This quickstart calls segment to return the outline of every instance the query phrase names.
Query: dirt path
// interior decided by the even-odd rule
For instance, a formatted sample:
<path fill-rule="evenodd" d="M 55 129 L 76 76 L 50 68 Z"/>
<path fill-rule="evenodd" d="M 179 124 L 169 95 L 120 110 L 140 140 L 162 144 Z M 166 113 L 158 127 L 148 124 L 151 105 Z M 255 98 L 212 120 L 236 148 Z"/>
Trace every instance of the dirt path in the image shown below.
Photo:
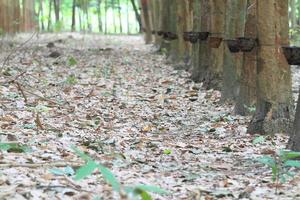
<path fill-rule="evenodd" d="M 94 35 L 65 34 L 57 35 L 34 36 L 29 42 L 18 48 L 20 41 L 30 37 L 30 35 L 23 35 L 11 40 L 4 40 L 1 44 L 2 51 L 0 55 L 1 63 L 6 59 L 6 69 L 0 77 L 0 141 L 26 145 L 30 150 L 26 153 L 18 153 L 14 150 L 0 152 L 0 199 L 85 199 L 92 199 L 97 196 L 103 199 L 119 199 L 118 195 L 106 184 L 98 172 L 86 179 L 77 182 L 73 180 L 72 176 L 60 175 L 55 169 L 67 170 L 66 174 L 84 163 L 69 147 L 74 145 L 86 152 L 97 161 L 108 167 L 122 184 L 129 185 L 145 184 L 158 186 L 171 192 L 171 195 L 159 196 L 154 195 L 155 199 L 277 199 L 272 182 L 271 171 L 254 160 L 260 157 L 285 147 L 287 137 L 278 135 L 260 144 L 253 145 L 254 136 L 246 135 L 246 125 L 249 119 L 231 114 L 232 107 L 219 105 L 220 91 L 204 91 L 199 84 L 194 83 L 188 79 L 189 74 L 182 71 L 174 71 L 171 66 L 166 65 L 164 56 L 152 52 L 151 46 L 145 46 L 141 38 L 136 36 L 105 37 Z M 287 182 L 280 190 L 279 199 L 293 199 L 300 198 L 299 175 L 291 182 Z M 56 58 L 48 56 L 54 52 L 58 53 Z M 6 58 L 11 53 L 10 59 Z"/>

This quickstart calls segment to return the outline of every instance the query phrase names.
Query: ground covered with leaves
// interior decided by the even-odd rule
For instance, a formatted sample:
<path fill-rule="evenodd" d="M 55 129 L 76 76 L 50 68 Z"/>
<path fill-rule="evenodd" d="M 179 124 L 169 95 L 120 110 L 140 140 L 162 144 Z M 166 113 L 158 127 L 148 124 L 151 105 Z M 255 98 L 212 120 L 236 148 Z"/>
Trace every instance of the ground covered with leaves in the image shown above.
<path fill-rule="evenodd" d="M 200 199 L 300 199 L 300 176 L 295 176 L 281 184 L 273 182 L 271 169 L 258 162 L 259 158 L 266 155 L 274 156 L 279 150 L 286 147 L 287 137 L 279 134 L 272 137 L 260 138 L 246 134 L 246 128 L 250 118 L 233 115 L 233 105 L 225 105 L 220 102 L 220 92 L 212 90 L 206 91 L 199 84 L 191 81 L 187 72 L 173 69 L 171 65 L 166 63 L 165 56 L 154 51 L 152 45 L 144 45 L 141 36 L 107 36 L 71 34 L 64 34 L 20 35 L 13 38 L 5 38 L 1 40 L 0 114 L 0 199 L 126 199 L 125 186 L 147 185 L 153 199 Z M 76 180 L 76 176 L 85 176 L 85 172 L 78 175 L 78 169 L 85 164 L 84 155 L 77 155 L 76 148 L 90 156 L 92 160 L 106 167 L 99 171 L 90 166 L 92 174 L 81 180 Z M 120 194 L 110 184 L 114 180 L 106 170 L 111 171 L 119 183 Z M 168 194 L 163 194 L 156 187 L 166 190 Z M 143 187 L 134 191 L 141 194 Z M 142 197 L 147 200 L 147 195 Z"/>

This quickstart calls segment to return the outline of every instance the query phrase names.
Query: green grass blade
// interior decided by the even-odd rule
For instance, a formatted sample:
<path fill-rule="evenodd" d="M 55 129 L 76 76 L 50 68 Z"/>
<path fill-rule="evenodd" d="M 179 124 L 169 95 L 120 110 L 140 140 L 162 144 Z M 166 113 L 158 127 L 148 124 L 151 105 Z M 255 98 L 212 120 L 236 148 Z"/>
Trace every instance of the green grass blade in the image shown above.
<path fill-rule="evenodd" d="M 100 164 L 97 164 L 98 169 L 99 169 L 107 183 L 109 183 L 115 191 L 119 192 L 121 191 L 121 187 L 119 182 L 115 177 L 111 171 L 107 168 Z"/>
<path fill-rule="evenodd" d="M 149 192 L 160 194 L 169 194 L 169 192 L 165 190 L 160 188 L 160 187 L 148 185 L 139 185 L 134 188 L 136 188 Z"/>
<path fill-rule="evenodd" d="M 98 167 L 97 163 L 96 163 L 93 161 L 89 161 L 87 164 L 81 167 L 76 171 L 75 180 L 80 180 L 87 177 L 88 176 L 92 174 L 94 170 Z"/>

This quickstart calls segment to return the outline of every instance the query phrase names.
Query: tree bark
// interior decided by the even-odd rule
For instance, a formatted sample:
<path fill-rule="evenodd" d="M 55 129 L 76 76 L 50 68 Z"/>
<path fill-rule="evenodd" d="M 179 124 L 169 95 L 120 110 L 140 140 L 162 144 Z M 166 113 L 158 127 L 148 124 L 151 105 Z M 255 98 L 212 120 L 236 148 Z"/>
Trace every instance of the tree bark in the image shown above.
<path fill-rule="evenodd" d="M 135 13 L 135 15 L 139 25 L 140 33 L 142 30 L 142 23 L 141 16 L 140 16 L 138 8 L 137 8 L 135 0 L 131 0 L 131 3 Z"/>
<path fill-rule="evenodd" d="M 224 64 L 223 73 L 222 96 L 222 101 L 234 101 L 237 99 L 240 89 L 239 81 L 240 81 L 241 70 L 242 66 L 243 54 L 241 53 L 232 54 L 229 50 L 226 45 L 224 49 Z M 240 37 L 244 35 L 244 30 L 246 14 L 247 0 L 241 0 L 237 1 L 235 0 L 227 0 L 226 11 L 225 39 L 235 39 L 236 37 Z"/>
<path fill-rule="evenodd" d="M 280 46 L 288 44 L 288 0 L 257 0 L 258 33 L 260 45 L 258 50 L 257 85 L 257 105 L 256 112 L 253 117 L 248 128 L 248 132 L 253 134 L 257 133 L 264 134 L 272 134 L 282 132 L 286 133 L 290 131 L 291 125 L 290 119 L 292 108 L 291 75 L 290 68 L 285 59 Z"/>
<path fill-rule="evenodd" d="M 254 47 L 253 51 L 244 53 L 243 58 L 243 64 L 240 82 L 240 91 L 237 100 L 236 104 L 235 109 L 236 114 L 243 115 L 247 115 L 251 113 L 250 107 L 255 107 L 256 103 L 256 87 L 257 65 L 257 52 L 258 48 Z M 248 6 L 247 4 L 248 9 L 246 22 L 245 27 L 245 37 L 253 38 L 257 38 L 257 30 L 256 26 L 257 22 L 256 9 L 257 9 L 256 0 L 248 0 Z"/>
<path fill-rule="evenodd" d="M 208 69 L 210 65 L 210 49 L 208 45 L 208 41 L 206 40 L 204 41 L 200 41 L 199 44 L 199 50 L 198 52 L 199 56 L 199 60 L 198 65 L 193 66 L 192 75 L 192 79 L 195 81 L 200 82 L 205 81 L 205 76 Z M 200 0 L 200 20 L 198 20 L 200 32 L 209 32 L 210 30 L 210 14 L 211 10 L 210 6 L 209 1 L 205 0 Z"/>
<path fill-rule="evenodd" d="M 147 0 L 141 0 L 140 3 L 142 10 L 141 14 L 142 18 L 142 28 L 145 34 L 145 40 L 146 44 L 150 44 L 152 41 L 152 32 L 151 34 L 152 29 L 150 16 L 150 12 L 149 1 Z"/>
<path fill-rule="evenodd" d="M 288 144 L 288 148 L 294 151 L 300 152 L 300 90 L 299 88 L 299 92 L 297 104 L 295 118 L 294 122 L 293 127 L 290 133 L 290 136 Z"/>
<path fill-rule="evenodd" d="M 221 43 L 219 48 L 210 48 L 208 45 L 207 50 L 209 55 L 208 59 L 209 59 L 208 63 L 208 67 L 205 70 L 202 80 L 204 83 L 203 85 L 208 89 L 212 89 L 210 88 L 221 90 L 222 88 L 222 78 L 224 59 L 224 43 Z M 210 13 L 210 28 L 207 30 L 210 32 L 210 36 L 213 37 L 219 37 L 224 38 L 225 26 L 225 14 L 226 0 L 209 0 L 211 12 Z"/>
<path fill-rule="evenodd" d="M 55 22 L 58 23 L 60 19 L 60 0 L 53 0 L 54 4 L 55 18 Z"/>
<path fill-rule="evenodd" d="M 76 0 L 73 0 L 72 9 L 72 20 L 71 31 L 74 32 L 76 28 Z"/>
<path fill-rule="evenodd" d="M 49 32 L 52 24 L 51 16 L 52 12 L 52 5 L 53 1 L 51 0 L 49 0 L 49 9 L 48 22 L 47 29 Z"/>

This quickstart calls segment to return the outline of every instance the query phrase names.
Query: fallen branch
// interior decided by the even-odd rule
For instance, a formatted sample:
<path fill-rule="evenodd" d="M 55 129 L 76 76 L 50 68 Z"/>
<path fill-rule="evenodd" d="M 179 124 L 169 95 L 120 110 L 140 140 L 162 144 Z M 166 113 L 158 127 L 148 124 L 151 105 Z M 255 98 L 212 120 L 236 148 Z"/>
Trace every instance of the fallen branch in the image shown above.
<path fill-rule="evenodd" d="M 21 84 L 19 82 L 15 81 L 13 82 L 16 84 L 17 88 L 21 93 L 24 99 L 24 102 L 27 103 L 27 98 L 23 89 L 22 88 Z"/>
<path fill-rule="evenodd" d="M 26 163 L 22 164 L 18 163 L 8 163 L 0 164 L 0 168 L 15 168 L 17 167 L 30 168 L 49 167 L 67 167 L 65 166 L 79 167 L 83 165 L 84 165 L 84 163 L 66 162 L 46 162 L 42 163 L 31 163 L 33 164 Z"/>

